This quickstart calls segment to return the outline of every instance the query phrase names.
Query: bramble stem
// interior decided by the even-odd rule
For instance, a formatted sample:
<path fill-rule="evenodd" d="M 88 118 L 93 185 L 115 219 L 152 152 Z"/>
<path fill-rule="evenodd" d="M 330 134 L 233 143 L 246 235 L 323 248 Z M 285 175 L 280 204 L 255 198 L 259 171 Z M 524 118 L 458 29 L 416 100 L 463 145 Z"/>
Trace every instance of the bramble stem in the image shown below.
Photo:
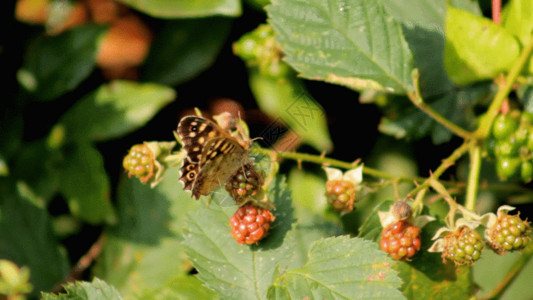
<path fill-rule="evenodd" d="M 314 163 L 326 166 L 331 166 L 346 169 L 351 169 L 358 165 L 354 162 L 346 162 L 322 156 L 303 153 L 291 152 L 278 152 L 270 149 L 260 148 L 252 148 L 251 151 L 262 154 L 267 155 L 271 157 L 274 156 L 280 158 L 289 159 L 297 161 Z M 400 182 L 406 182 L 421 181 L 425 178 L 409 177 L 405 177 L 397 176 L 371 168 L 365 166 L 363 169 L 363 173 L 367 175 L 379 178 L 390 180 L 396 180 Z"/>
<path fill-rule="evenodd" d="M 488 136 L 489 133 L 494 120 L 498 114 L 498 112 L 503 102 L 507 97 L 511 90 L 513 85 L 521 71 L 527 62 L 533 50 L 533 36 L 531 36 L 530 41 L 522 51 L 519 57 L 516 61 L 512 66 L 503 83 L 500 87 L 491 104 L 486 114 L 486 117 L 481 120 L 481 124 L 474 134 L 477 138 L 482 139 Z"/>
<path fill-rule="evenodd" d="M 522 254 L 509 271 L 506 275 L 488 295 L 483 299 L 499 299 L 517 276 L 527 264 L 533 255 L 533 247 L 529 246 L 528 248 L 522 251 Z"/>
<path fill-rule="evenodd" d="M 433 109 L 431 106 L 425 103 L 420 93 L 419 86 L 419 76 L 418 72 L 413 72 L 412 76 L 414 84 L 414 92 L 409 92 L 408 97 L 413 104 L 431 117 L 436 121 L 458 136 L 462 137 L 463 139 L 467 139 L 471 137 L 472 133 L 451 122 L 446 118 Z"/>
<path fill-rule="evenodd" d="M 474 211 L 476 202 L 476 198 L 479 184 L 479 178 L 481 167 L 481 145 L 474 145 L 470 152 L 470 168 L 468 178 L 465 204 L 465 208 L 471 211 Z"/>
<path fill-rule="evenodd" d="M 462 145 L 457 148 L 450 156 L 443 160 L 440 166 L 431 174 L 429 178 L 425 179 L 424 182 L 408 193 L 408 197 L 416 194 L 422 190 L 427 189 L 430 185 L 432 179 L 437 179 L 451 166 L 463 155 L 467 152 L 470 147 L 471 147 L 472 141 L 465 141 Z"/>

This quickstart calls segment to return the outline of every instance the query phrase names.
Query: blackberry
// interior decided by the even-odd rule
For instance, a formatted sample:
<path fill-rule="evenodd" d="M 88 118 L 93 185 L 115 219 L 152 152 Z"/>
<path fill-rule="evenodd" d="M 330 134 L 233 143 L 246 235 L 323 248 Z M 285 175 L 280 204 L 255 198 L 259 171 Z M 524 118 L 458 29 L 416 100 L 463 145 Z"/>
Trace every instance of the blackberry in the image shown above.
<path fill-rule="evenodd" d="M 239 204 L 243 203 L 250 197 L 256 196 L 259 192 L 263 183 L 263 177 L 261 173 L 256 172 L 254 168 L 253 163 L 247 163 L 234 174 L 226 184 L 225 188 L 235 201 Z"/>
<path fill-rule="evenodd" d="M 420 229 L 406 221 L 399 221 L 389 225 L 382 230 L 381 237 L 380 248 L 389 254 L 393 259 L 402 260 L 408 260 L 412 257 L 419 251 L 421 246 L 420 233 Z"/>
<path fill-rule="evenodd" d="M 154 162 L 155 158 L 153 153 L 149 147 L 145 144 L 138 144 L 131 147 L 128 154 L 124 157 L 123 162 L 123 166 L 128 173 L 128 177 L 134 176 L 140 179 L 141 182 L 146 183 L 150 181 L 154 174 L 155 164 Z"/>
<path fill-rule="evenodd" d="M 504 254 L 508 251 L 520 250 L 526 247 L 532 239 L 528 236 L 531 230 L 530 229 L 530 225 L 527 220 L 523 220 L 517 215 L 513 215 L 502 214 L 498 218 L 495 224 L 487 230 L 491 248 L 498 254 Z"/>
<path fill-rule="evenodd" d="M 250 203 L 247 203 L 239 208 L 230 219 L 231 235 L 239 244 L 251 244 L 256 243 L 267 235 L 270 229 L 272 223 L 275 219 L 275 217 L 269 210 L 257 207 Z"/>
<path fill-rule="evenodd" d="M 457 265 L 472 264 L 480 258 L 483 247 L 481 236 L 474 230 L 466 226 L 462 226 L 452 233 L 444 237 L 444 250 L 442 254 L 443 259 L 447 259 L 452 261 Z"/>
<path fill-rule="evenodd" d="M 354 206 L 354 202 L 356 197 L 355 190 L 355 186 L 351 182 L 344 180 L 331 180 L 326 182 L 326 195 L 328 203 L 330 204 L 335 211 L 348 212 L 352 211 Z"/>

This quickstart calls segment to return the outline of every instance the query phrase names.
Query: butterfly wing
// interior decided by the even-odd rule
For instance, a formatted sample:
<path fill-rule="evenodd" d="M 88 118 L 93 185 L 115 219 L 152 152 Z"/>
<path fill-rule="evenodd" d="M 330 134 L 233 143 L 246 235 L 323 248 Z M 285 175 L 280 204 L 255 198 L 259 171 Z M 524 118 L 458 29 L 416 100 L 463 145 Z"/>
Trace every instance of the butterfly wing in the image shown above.
<path fill-rule="evenodd" d="M 216 124 L 202 117 L 196 116 L 188 116 L 181 119 L 178 125 L 177 131 L 182 143 L 183 147 L 187 154 L 180 169 L 180 181 L 183 182 L 185 190 L 191 190 L 200 169 L 200 163 L 202 159 L 202 154 L 204 150 L 206 143 L 211 139 L 218 136 L 224 135 L 224 133 L 220 130 Z"/>
<path fill-rule="evenodd" d="M 238 143 L 235 139 L 226 137 L 216 137 L 207 142 L 202 153 L 199 171 L 196 176 L 196 179 L 192 187 L 192 195 L 197 199 L 202 195 L 207 195 L 217 188 L 226 183 L 233 174 L 244 164 L 248 157 L 247 150 Z"/>

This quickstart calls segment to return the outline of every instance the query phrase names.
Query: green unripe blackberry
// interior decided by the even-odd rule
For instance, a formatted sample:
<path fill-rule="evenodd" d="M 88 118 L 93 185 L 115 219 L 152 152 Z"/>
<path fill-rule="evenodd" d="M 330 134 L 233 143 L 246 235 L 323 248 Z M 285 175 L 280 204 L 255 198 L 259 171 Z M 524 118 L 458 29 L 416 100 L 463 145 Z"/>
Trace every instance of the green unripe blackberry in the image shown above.
<path fill-rule="evenodd" d="M 523 220 L 517 215 L 510 215 L 504 214 L 497 218 L 499 219 L 492 227 L 488 229 L 488 233 L 491 248 L 498 254 L 503 254 L 509 251 L 513 251 L 522 249 L 528 245 L 531 239 L 528 235 L 531 231 L 529 222 Z"/>
<path fill-rule="evenodd" d="M 521 174 L 521 178 L 524 182 L 528 182 L 532 180 L 533 178 L 533 163 L 530 161 L 523 161 L 521 165 L 521 169 L 520 170 Z"/>
<path fill-rule="evenodd" d="M 516 175 L 518 175 L 519 167 L 520 169 L 521 162 L 520 158 L 516 157 L 498 157 L 496 161 L 496 170 L 498 177 L 502 180 L 506 180 Z"/>
<path fill-rule="evenodd" d="M 128 173 L 128 177 L 134 176 L 140 179 L 142 183 L 146 183 L 153 177 L 155 165 L 154 160 L 154 155 L 150 149 L 147 144 L 139 144 L 131 147 L 128 154 L 124 157 L 123 162 L 123 166 Z"/>
<path fill-rule="evenodd" d="M 496 139 L 500 140 L 504 139 L 508 137 L 514 132 L 515 132 L 518 126 L 518 123 L 509 115 L 511 114 L 499 114 L 494 121 L 492 129 L 492 134 Z"/>
<path fill-rule="evenodd" d="M 466 226 L 462 226 L 452 233 L 444 237 L 444 250 L 442 256 L 445 259 L 452 261 L 457 265 L 472 264 L 480 258 L 483 247 L 481 236 L 474 230 Z"/>

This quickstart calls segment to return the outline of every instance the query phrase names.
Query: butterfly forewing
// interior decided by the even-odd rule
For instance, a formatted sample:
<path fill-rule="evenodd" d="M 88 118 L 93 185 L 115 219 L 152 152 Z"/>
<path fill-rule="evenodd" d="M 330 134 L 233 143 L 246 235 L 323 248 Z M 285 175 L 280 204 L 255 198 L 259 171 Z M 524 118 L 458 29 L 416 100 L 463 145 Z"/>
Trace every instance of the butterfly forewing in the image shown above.
<path fill-rule="evenodd" d="M 229 178 L 243 163 L 247 156 L 247 151 L 233 138 L 220 129 L 216 124 L 204 118 L 196 116 L 187 116 L 180 121 L 177 131 L 187 155 L 180 169 L 181 174 L 180 179 L 184 184 L 184 190 L 191 190 L 194 197 L 198 199 L 200 195 L 206 195 L 226 182 Z"/>
<path fill-rule="evenodd" d="M 247 159 L 247 150 L 242 147 L 236 140 L 225 137 L 218 137 L 208 141 L 202 154 L 202 160 L 200 164 L 200 170 L 196 177 L 196 180 L 192 188 L 192 193 L 195 198 L 199 198 L 200 195 L 207 195 L 217 188 L 226 183 L 233 174 L 244 164 Z"/>

